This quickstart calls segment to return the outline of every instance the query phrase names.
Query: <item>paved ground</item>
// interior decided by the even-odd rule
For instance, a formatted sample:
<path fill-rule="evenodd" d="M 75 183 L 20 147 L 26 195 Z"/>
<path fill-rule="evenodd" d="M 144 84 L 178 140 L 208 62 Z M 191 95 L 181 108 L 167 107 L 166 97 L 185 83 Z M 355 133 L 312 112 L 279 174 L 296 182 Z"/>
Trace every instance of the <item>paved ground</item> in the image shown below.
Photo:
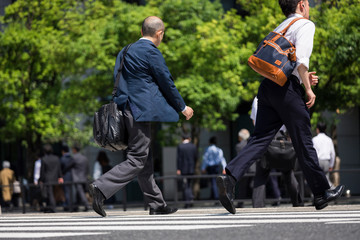
<path fill-rule="evenodd" d="M 93 212 L 79 213 L 67 213 L 45 214 L 40 213 L 14 214 L 6 214 L 0 215 L 0 239 L 7 239 L 90 239 L 173 239 L 180 240 L 185 239 L 247 239 L 251 240 L 274 239 L 340 239 L 349 240 L 360 239 L 360 205 L 355 204 L 351 205 L 332 205 L 321 211 L 317 211 L 312 207 L 306 207 L 296 208 L 288 207 L 255 209 L 251 208 L 238 209 L 235 215 L 229 214 L 222 207 L 202 208 L 196 208 L 188 210 L 180 210 L 175 214 L 164 216 L 149 216 L 147 211 L 140 209 L 133 209 L 129 211 L 115 210 L 107 211 L 109 217 L 103 218 Z"/>

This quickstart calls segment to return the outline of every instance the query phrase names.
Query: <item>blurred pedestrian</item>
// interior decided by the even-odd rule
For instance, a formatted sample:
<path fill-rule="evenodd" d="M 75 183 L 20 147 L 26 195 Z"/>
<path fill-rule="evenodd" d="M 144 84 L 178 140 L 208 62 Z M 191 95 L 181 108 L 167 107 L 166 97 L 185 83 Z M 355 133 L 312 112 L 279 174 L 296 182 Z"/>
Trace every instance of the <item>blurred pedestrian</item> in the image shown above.
<path fill-rule="evenodd" d="M 195 165 L 198 155 L 197 149 L 195 145 L 191 143 L 191 139 L 190 134 L 186 133 L 182 133 L 182 143 L 178 145 L 177 150 L 177 175 L 186 176 L 190 176 L 194 175 Z M 193 179 L 189 178 L 182 178 L 181 181 L 182 190 L 183 194 L 183 199 L 186 201 L 185 208 L 193 207 L 192 206 L 193 197 L 194 199 L 192 188 L 192 183 Z"/>
<path fill-rule="evenodd" d="M 75 186 L 71 183 L 73 182 L 72 172 L 74 168 L 75 164 L 75 162 L 69 151 L 69 147 L 65 145 L 63 146 L 62 147 L 62 156 L 60 159 L 62 172 L 64 181 L 64 185 L 63 186 L 65 198 L 64 207 L 64 211 L 68 211 L 72 212 L 72 211 L 76 210 L 73 199 L 74 199 L 74 195 L 73 186 Z"/>
<path fill-rule="evenodd" d="M 240 200 L 242 199 L 246 199 L 250 197 L 251 197 L 252 193 L 253 185 L 253 181 L 254 177 L 250 176 L 252 177 L 247 177 L 243 178 L 238 182 L 237 186 L 237 198 L 239 199 L 237 207 L 242 208 L 244 207 L 244 202 Z M 244 147 L 246 146 L 248 139 L 250 136 L 249 130 L 245 129 L 241 129 L 238 133 L 238 142 L 235 148 L 236 149 L 236 153 L 239 154 Z M 256 168 L 256 164 L 255 163 L 249 168 L 248 173 L 255 173 Z"/>
<path fill-rule="evenodd" d="M 124 121 L 128 135 L 128 147 L 126 151 L 126 160 L 117 165 L 90 185 L 90 191 L 94 199 L 93 206 L 94 210 L 102 216 L 106 216 L 103 206 L 103 200 L 109 198 L 126 185 L 136 177 L 144 195 L 146 203 L 150 206 L 149 215 L 160 214 L 170 214 L 176 212 L 178 209 L 169 207 L 166 203 L 159 188 L 156 183 L 153 176 L 153 162 L 150 149 L 151 137 L 151 122 L 176 122 L 179 118 L 178 112 L 182 112 L 188 121 L 193 116 L 193 112 L 192 108 L 186 105 L 174 84 L 173 79 L 162 55 L 158 48 L 164 36 L 165 28 L 163 21 L 159 18 L 155 16 L 149 16 L 143 22 L 141 32 L 143 37 L 131 45 L 125 56 L 124 54 L 125 48 L 119 53 L 115 63 L 114 78 L 119 77 L 119 87 L 114 100 L 118 105 L 124 114 Z M 119 73 L 120 62 L 124 56 L 124 66 L 120 75 Z"/>
<path fill-rule="evenodd" d="M 42 190 L 39 184 L 40 175 L 41 167 L 41 160 L 43 156 L 42 153 L 39 152 L 37 155 L 37 159 L 34 163 L 33 180 L 34 185 L 36 185 L 31 189 L 33 189 L 30 193 L 32 200 L 32 205 L 36 211 L 42 211 L 43 205 Z"/>
<path fill-rule="evenodd" d="M 61 167 L 59 158 L 53 154 L 53 147 L 49 144 L 45 144 L 43 148 L 45 154 L 42 159 L 41 164 L 40 176 L 39 181 L 42 186 L 44 196 L 47 200 L 47 206 L 44 210 L 45 213 L 56 213 L 56 203 L 54 195 L 54 186 L 57 184 L 62 184 L 64 181 L 62 177 Z"/>
<path fill-rule="evenodd" d="M 335 163 L 335 151 L 333 142 L 331 138 L 326 135 L 326 124 L 322 122 L 318 122 L 316 130 L 317 134 L 312 140 L 314 145 L 315 150 L 316 150 L 320 166 L 326 175 L 326 177 L 330 186 L 332 187 L 333 185 L 330 180 L 329 175 L 329 171 L 332 171 L 333 168 Z"/>
<path fill-rule="evenodd" d="M 99 151 L 98 155 L 97 156 L 96 160 L 94 164 L 93 173 L 93 179 L 95 180 L 97 179 L 106 172 L 111 169 L 107 169 L 104 171 L 102 166 L 104 165 L 106 166 L 110 166 L 108 157 L 105 151 Z M 107 162 L 108 164 L 106 164 Z"/>
<path fill-rule="evenodd" d="M 0 171 L 0 184 L 2 191 L 2 198 L 3 202 L 2 206 L 7 210 L 11 207 L 11 203 L 13 192 L 13 184 L 15 180 L 15 176 L 14 171 L 10 169 L 10 162 L 8 161 L 3 161 L 2 167 L 4 168 Z"/>
<path fill-rule="evenodd" d="M 209 145 L 205 150 L 204 154 L 203 155 L 203 159 L 201 169 L 202 173 L 206 173 L 210 175 L 214 174 L 218 174 L 220 173 L 225 174 L 226 161 L 223 155 L 223 150 L 216 146 L 217 142 L 217 138 L 214 136 L 209 139 Z M 217 199 L 219 198 L 218 191 L 216 185 L 216 180 L 215 178 L 211 178 L 211 199 Z"/>
<path fill-rule="evenodd" d="M 80 152 L 80 147 L 78 146 L 73 146 L 72 148 L 74 163 L 74 165 L 72 169 L 72 178 L 76 188 L 76 193 L 80 200 L 82 205 L 84 206 L 84 211 L 88 211 L 89 207 L 89 204 L 85 193 L 86 191 L 88 171 L 89 171 L 89 162 L 87 158 L 82 154 Z"/>

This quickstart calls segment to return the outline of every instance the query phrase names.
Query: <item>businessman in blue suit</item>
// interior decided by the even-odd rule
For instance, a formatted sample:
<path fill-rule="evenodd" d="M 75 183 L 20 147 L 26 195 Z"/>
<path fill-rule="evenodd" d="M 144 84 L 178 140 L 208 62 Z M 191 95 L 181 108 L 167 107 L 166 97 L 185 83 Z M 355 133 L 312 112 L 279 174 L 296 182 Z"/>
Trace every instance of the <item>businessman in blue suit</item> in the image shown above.
<path fill-rule="evenodd" d="M 182 112 L 188 121 L 193 115 L 193 109 L 186 105 L 174 84 L 173 79 L 162 55 L 158 48 L 163 38 L 165 29 L 163 21 L 159 18 L 154 16 L 150 16 L 143 21 L 141 33 L 143 37 L 136 42 L 132 44 L 125 56 L 124 63 L 119 83 L 119 87 L 115 101 L 124 113 L 125 119 L 125 123 L 128 133 L 128 146 L 126 154 L 126 160 L 114 167 L 89 186 L 90 192 L 93 197 L 93 209 L 102 216 L 106 216 L 103 206 L 103 201 L 109 198 L 131 181 L 138 176 L 138 181 L 147 203 L 150 207 L 149 215 L 160 214 L 168 214 L 176 212 L 176 208 L 169 207 L 166 203 L 158 186 L 157 186 L 153 177 L 153 163 L 150 150 L 151 134 L 151 126 L 150 122 L 175 122 L 179 120 L 178 112 Z M 124 51 L 124 48 L 117 56 L 114 72 L 114 77 L 116 77 Z"/>

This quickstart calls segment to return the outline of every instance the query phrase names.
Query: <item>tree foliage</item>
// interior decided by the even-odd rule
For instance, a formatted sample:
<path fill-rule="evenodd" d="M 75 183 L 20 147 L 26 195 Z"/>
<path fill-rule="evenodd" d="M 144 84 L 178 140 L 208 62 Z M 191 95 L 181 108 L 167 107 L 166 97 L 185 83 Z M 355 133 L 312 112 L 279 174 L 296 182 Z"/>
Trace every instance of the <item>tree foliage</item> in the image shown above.
<path fill-rule="evenodd" d="M 241 101 L 252 101 L 262 78 L 247 66 L 247 60 L 263 37 L 285 19 L 276 0 L 237 0 L 245 12 L 243 16 L 238 15 L 235 10 L 224 12 L 219 1 L 199 0 L 148 0 L 146 6 L 132 5 L 119 0 L 81 1 L 60 0 L 48 1 L 19 0 L 6 8 L 6 15 L 2 18 L 3 30 L 0 34 L 0 83 L 2 87 L 0 91 L 0 135 L 1 141 L 23 140 L 31 151 L 35 151 L 37 145 L 43 141 L 83 141 L 88 143 L 91 135 L 91 115 L 100 105 L 109 100 L 113 82 L 112 73 L 117 53 L 126 45 L 139 39 L 141 23 L 146 16 L 157 15 L 164 20 L 166 28 L 165 38 L 160 48 L 175 79 L 175 83 L 188 105 L 194 108 L 195 114 L 192 120 L 193 132 L 197 134 L 200 127 L 216 130 L 225 129 L 224 119 L 233 120 L 236 116 L 235 110 Z M 345 109 L 359 105 L 359 47 L 360 41 L 359 26 L 360 0 L 345 0 L 343 1 L 326 1 L 311 10 L 312 19 L 317 25 L 313 53 L 310 62 L 310 70 L 319 72 L 320 82 L 315 92 L 318 96 L 315 111 Z"/>

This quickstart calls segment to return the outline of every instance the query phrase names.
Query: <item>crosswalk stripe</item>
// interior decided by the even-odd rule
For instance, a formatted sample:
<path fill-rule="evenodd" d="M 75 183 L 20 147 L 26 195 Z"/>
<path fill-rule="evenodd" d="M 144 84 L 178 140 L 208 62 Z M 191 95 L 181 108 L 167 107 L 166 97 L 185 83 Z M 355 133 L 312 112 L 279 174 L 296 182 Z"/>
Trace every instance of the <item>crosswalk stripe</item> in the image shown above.
<path fill-rule="evenodd" d="M 98 235 L 110 234 L 115 231 L 142 231 L 147 230 L 151 231 L 180 230 L 222 229 L 231 228 L 243 228 L 256 226 L 257 224 L 304 223 L 343 224 L 360 224 L 360 211 L 333 211 L 329 212 L 323 211 L 317 212 L 300 212 L 250 213 L 239 213 L 235 215 L 227 214 L 181 214 L 152 216 L 144 215 L 110 215 L 116 213 L 111 213 L 107 218 L 101 218 L 95 214 L 83 216 L 79 215 L 59 215 L 13 216 L 9 217 L 3 216 L 0 217 L 0 238 L 41 238 Z"/>
<path fill-rule="evenodd" d="M 198 215 L 188 215 L 190 214 L 183 215 L 179 214 L 168 216 L 161 215 L 149 216 L 140 215 L 124 216 L 110 216 L 103 218 L 99 216 L 94 213 L 94 217 L 83 218 L 62 216 L 58 217 L 48 217 L 36 216 L 36 220 L 34 217 L 12 217 L 12 219 L 6 218 L 0 218 L 0 222 L 19 222 L 27 220 L 29 221 L 38 222 L 51 220 L 53 222 L 60 221 L 77 221 L 81 218 L 81 221 L 112 221 L 121 219 L 132 220 L 140 220 L 169 219 L 207 219 L 212 218 L 223 219 L 254 218 L 268 218 L 272 219 L 277 218 L 323 218 L 346 217 L 360 217 L 360 211 L 350 212 L 333 213 L 335 212 L 327 213 L 329 212 L 309 213 L 296 212 L 288 213 L 250 213 L 252 214 L 247 213 L 245 214 L 239 213 L 235 215 L 226 214 L 224 215 L 208 215 L 204 214 Z"/>
<path fill-rule="evenodd" d="M 18 238 L 22 239 L 27 238 L 41 238 L 60 237 L 71 237 L 75 236 L 94 235 L 100 235 L 109 234 L 109 232 L 84 232 L 80 233 L 68 232 L 57 233 L 47 232 L 38 233 L 20 232 L 11 232 L 7 233 L 1 233 L 0 238 L 6 238 L 4 239 L 11 238 Z"/>

